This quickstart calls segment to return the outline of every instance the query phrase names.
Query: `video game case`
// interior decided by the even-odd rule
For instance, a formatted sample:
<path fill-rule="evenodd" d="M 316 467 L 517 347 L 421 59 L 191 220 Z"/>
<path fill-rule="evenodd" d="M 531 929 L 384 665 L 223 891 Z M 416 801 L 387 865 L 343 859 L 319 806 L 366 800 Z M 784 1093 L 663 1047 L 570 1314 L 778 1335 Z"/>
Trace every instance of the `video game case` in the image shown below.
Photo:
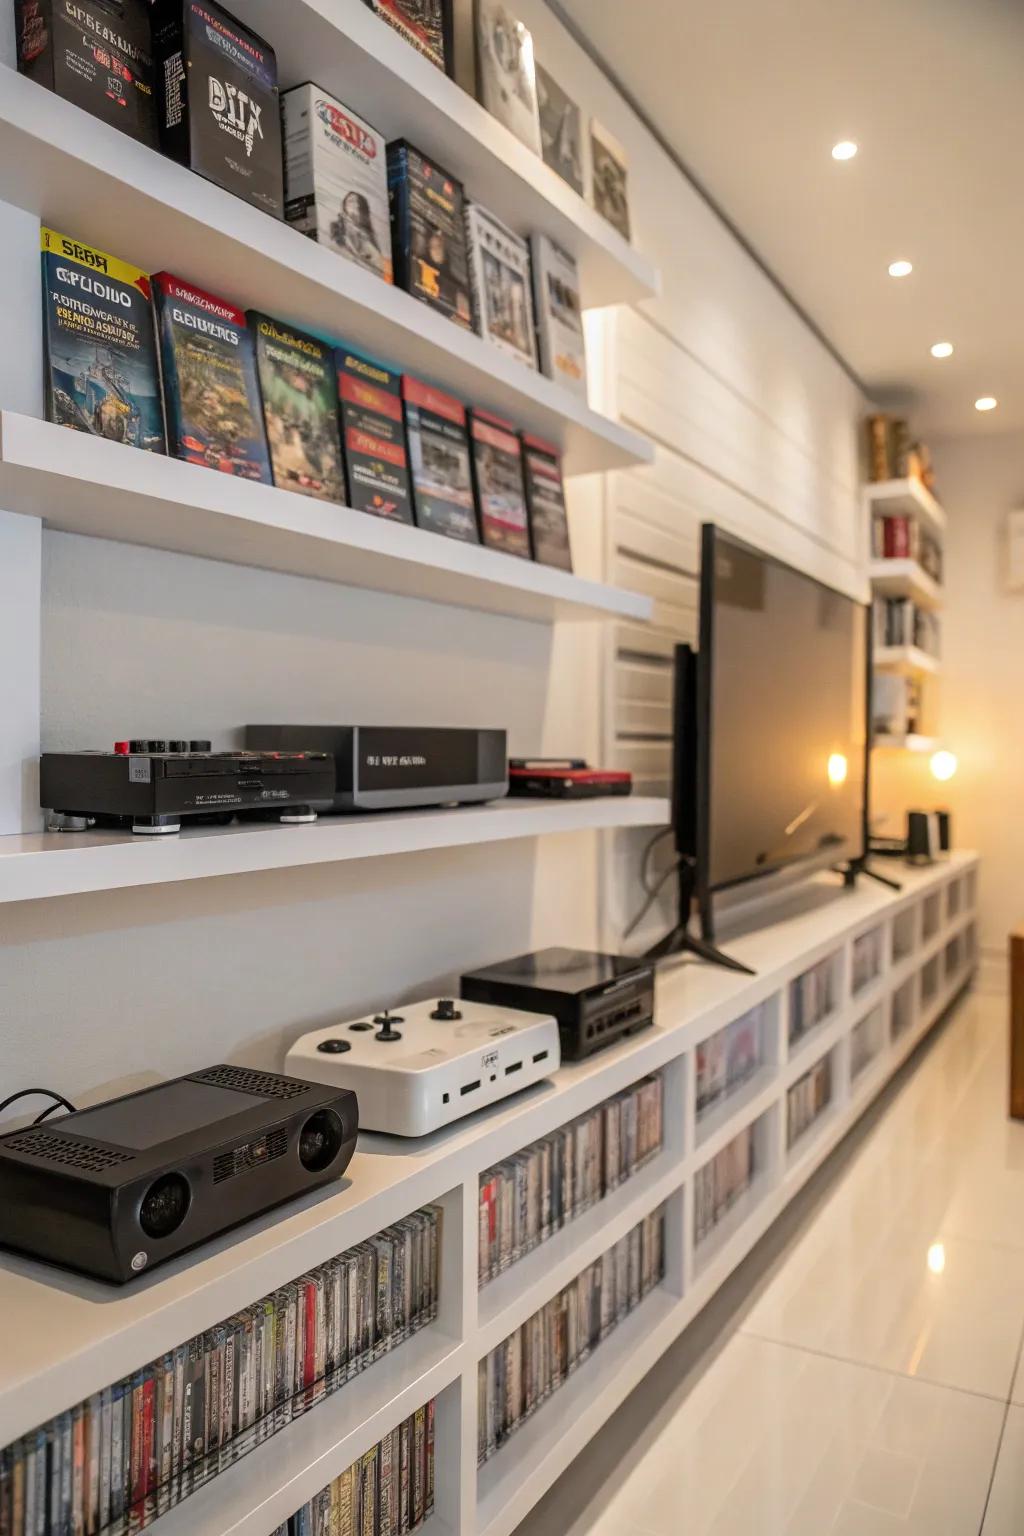
<path fill-rule="evenodd" d="M 157 66 L 160 138 L 164 152 L 202 176 L 278 218 L 285 216 L 280 108 L 276 56 L 268 43 L 212 0 L 154 0 L 153 40 Z"/>
<path fill-rule="evenodd" d="M 454 57 L 452 0 L 365 0 L 371 9 L 386 21 L 420 52 L 438 67 L 451 75 L 454 71 Z"/>
<path fill-rule="evenodd" d="M 57 424 L 158 453 L 166 451 L 156 338 L 149 277 L 138 268 L 43 226 L 41 234 L 45 374 L 47 419 Z"/>
<path fill-rule="evenodd" d="M 275 486 L 322 500 L 343 503 L 345 499 L 345 482 L 339 434 L 337 380 L 333 349 L 322 341 L 259 312 L 249 311 L 246 318 L 255 341 L 256 367 L 272 475 Z"/>
<path fill-rule="evenodd" d="M 159 144 L 155 67 L 151 29 L 150 0 L 14 0 L 18 71 L 154 150 Z"/>
<path fill-rule="evenodd" d="M 622 144 L 595 118 L 591 118 L 590 130 L 593 204 L 595 208 L 628 241 L 631 237 L 631 225 L 628 192 L 628 159 Z"/>
<path fill-rule="evenodd" d="M 583 149 L 582 120 L 579 106 L 537 60 L 535 66 L 542 156 L 545 162 L 582 197 L 585 188 Z"/>
<path fill-rule="evenodd" d="M 522 447 L 513 424 L 476 407 L 469 411 L 471 456 L 481 535 L 485 545 L 527 558 L 532 557 L 523 477 Z"/>
<path fill-rule="evenodd" d="M 477 69 L 479 98 L 488 110 L 540 157 L 542 151 L 533 42 L 531 32 L 501 0 L 476 0 Z"/>
<path fill-rule="evenodd" d="M 574 258 L 546 235 L 535 232 L 531 237 L 532 266 L 541 372 L 583 398 L 587 399 L 587 370 L 578 265 Z"/>
<path fill-rule="evenodd" d="M 523 453 L 524 479 L 533 557 L 538 562 L 571 572 L 572 561 L 560 454 L 556 446 L 524 432 L 521 436 Z"/>
<path fill-rule="evenodd" d="M 466 542 L 479 543 L 480 537 L 477 524 L 465 408 L 459 400 L 406 373 L 401 382 L 416 522 L 417 526 Z"/>
<path fill-rule="evenodd" d="M 317 85 L 307 82 L 281 94 L 282 108 L 286 221 L 319 243 L 363 265 L 389 283 L 393 280 L 385 139 L 369 123 Z"/>
<path fill-rule="evenodd" d="M 345 461 L 348 504 L 356 509 L 408 524 L 414 523 L 412 495 L 401 398 L 401 375 L 391 368 L 350 349 L 341 348 L 335 353 L 340 417 Z"/>
<path fill-rule="evenodd" d="M 484 338 L 532 369 L 537 369 L 537 357 L 529 245 L 480 204 L 468 204 L 465 212 L 467 244 L 469 254 L 475 330 Z"/>
<path fill-rule="evenodd" d="M 397 140 L 387 146 L 388 185 L 392 235 L 392 254 L 397 285 L 467 330 L 473 329 L 468 257 L 464 219 L 465 200 L 462 184 L 405 140 Z"/>
<path fill-rule="evenodd" d="M 253 339 L 244 314 L 232 305 L 163 271 L 152 278 L 160 347 L 169 448 L 179 458 L 249 480 L 271 483 L 272 477 L 264 430 Z"/>

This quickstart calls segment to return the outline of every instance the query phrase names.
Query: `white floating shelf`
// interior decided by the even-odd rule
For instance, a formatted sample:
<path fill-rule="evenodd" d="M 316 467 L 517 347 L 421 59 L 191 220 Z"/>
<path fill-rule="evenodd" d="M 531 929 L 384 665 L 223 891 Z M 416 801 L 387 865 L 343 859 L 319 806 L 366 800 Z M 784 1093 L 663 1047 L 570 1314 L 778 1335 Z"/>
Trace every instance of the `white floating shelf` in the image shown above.
<path fill-rule="evenodd" d="M 653 448 L 642 436 L 590 410 L 586 402 L 362 267 L 325 248 L 6 67 L 0 65 L 0 199 L 27 210 L 57 228 L 154 272 L 162 268 L 247 308 L 256 308 L 423 374 L 468 403 L 490 408 L 560 445 L 566 474 L 597 472 L 653 461 Z"/>
<path fill-rule="evenodd" d="M 943 601 L 942 587 L 915 560 L 902 558 L 872 560 L 869 564 L 868 573 L 873 591 L 881 595 L 909 597 L 921 606 L 933 610 L 941 608 Z"/>
<path fill-rule="evenodd" d="M 946 512 L 929 490 L 917 478 L 906 477 L 880 482 L 870 483 L 865 490 L 872 511 L 880 515 L 906 515 L 916 517 L 931 524 L 933 531 L 941 535 L 946 527 Z"/>
<path fill-rule="evenodd" d="M 233 11 L 274 45 L 282 88 L 312 79 L 360 114 L 389 140 L 404 136 L 463 183 L 469 197 L 483 202 L 519 233 L 543 232 L 577 257 L 584 307 L 633 302 L 656 295 L 661 284 L 656 268 L 518 138 L 368 8 L 363 0 L 295 0 L 285 9 L 278 0 L 239 0 Z"/>
<path fill-rule="evenodd" d="M 874 669 L 912 675 L 937 674 L 941 669 L 941 662 L 938 658 L 914 646 L 887 646 L 874 649 L 872 660 Z"/>
<path fill-rule="evenodd" d="M 878 749 L 887 750 L 904 750 L 919 753 L 929 753 L 937 750 L 939 739 L 913 733 L 898 735 L 879 734 L 874 737 L 873 746 Z"/>
<path fill-rule="evenodd" d="M 670 804 L 664 799 L 632 796 L 575 801 L 508 800 L 480 806 L 327 817 L 310 826 L 243 824 L 228 828 L 202 827 L 155 839 L 122 832 L 42 833 L 0 837 L 0 903 L 426 851 L 577 831 L 659 826 L 669 823 Z"/>
<path fill-rule="evenodd" d="M 587 580 L 541 564 L 267 486 L 240 481 L 228 475 L 114 443 L 16 413 L 0 412 L 0 504 L 7 510 L 41 517 L 50 528 L 260 567 L 519 618 L 541 621 L 611 619 L 646 622 L 653 611 L 650 598 Z"/>

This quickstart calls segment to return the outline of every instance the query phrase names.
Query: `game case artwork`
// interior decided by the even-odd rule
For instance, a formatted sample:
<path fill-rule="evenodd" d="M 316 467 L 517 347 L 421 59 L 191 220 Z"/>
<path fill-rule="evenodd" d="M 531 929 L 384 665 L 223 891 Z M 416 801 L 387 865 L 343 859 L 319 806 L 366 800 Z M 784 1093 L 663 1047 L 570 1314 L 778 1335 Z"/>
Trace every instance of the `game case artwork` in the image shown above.
<path fill-rule="evenodd" d="M 402 386 L 417 526 L 468 542 L 480 542 L 476 518 L 465 409 L 461 402 L 412 376 L 404 375 Z"/>
<path fill-rule="evenodd" d="M 286 92 L 282 98 L 285 169 L 286 220 L 308 236 L 369 268 L 388 283 L 393 281 L 385 140 L 367 122 L 317 86 L 307 83 Z"/>
<path fill-rule="evenodd" d="M 537 330 L 541 370 L 583 398 L 587 398 L 586 354 L 577 262 L 573 257 L 545 235 L 535 232 L 532 238 L 532 267 L 536 298 Z"/>
<path fill-rule="evenodd" d="M 18 70 L 99 118 L 153 148 L 159 147 L 149 0 L 15 0 Z"/>
<path fill-rule="evenodd" d="M 476 328 L 480 334 L 533 369 L 537 368 L 536 341 L 531 286 L 529 245 L 481 205 L 473 204 L 466 210 L 467 241 L 470 253 Z"/>
<path fill-rule="evenodd" d="M 466 329 L 472 329 L 472 310 L 464 212 L 465 203 L 462 184 L 404 140 L 391 143 L 387 152 L 393 252 L 396 280 L 401 287 Z"/>
<path fill-rule="evenodd" d="M 525 496 L 521 446 L 513 425 L 486 411 L 475 409 L 470 412 L 472 456 L 482 538 L 485 545 L 529 558 L 531 553 L 527 510 Z"/>
<path fill-rule="evenodd" d="M 336 352 L 338 397 L 347 477 L 348 505 L 358 510 L 411 525 L 414 521 L 402 407 L 400 374 L 384 364 L 343 347 Z"/>
<path fill-rule="evenodd" d="M 580 108 L 538 62 L 536 66 L 537 93 L 542 153 L 544 161 L 548 165 L 582 196 L 584 189 L 583 150 L 582 124 Z"/>
<path fill-rule="evenodd" d="M 618 142 L 597 120 L 591 118 L 591 151 L 594 206 L 628 241 L 631 237 L 630 216 L 628 197 L 628 161 L 625 150 Z"/>
<path fill-rule="evenodd" d="M 252 333 L 241 310 L 167 273 L 158 273 L 152 279 L 160 342 L 169 445 L 176 457 L 248 480 L 272 483 L 261 409 Z"/>
<path fill-rule="evenodd" d="M 542 152 L 533 43 L 531 31 L 499 0 L 477 0 L 478 81 L 483 105 L 499 120 L 540 156 Z"/>
<path fill-rule="evenodd" d="M 525 483 L 534 560 L 570 572 L 572 564 L 564 489 L 559 452 L 556 446 L 524 432 L 522 439 Z"/>
<path fill-rule="evenodd" d="M 45 227 L 41 231 L 47 412 L 50 422 L 158 453 L 165 452 L 164 426 L 149 276 L 135 267 Z"/>
<path fill-rule="evenodd" d="M 451 0 L 367 0 L 370 7 L 400 33 L 403 37 L 440 68 L 451 72 Z"/>
<path fill-rule="evenodd" d="M 274 485 L 327 501 L 344 503 L 345 487 L 338 426 L 337 391 L 333 350 L 326 343 L 257 312 L 249 312 L 248 319 L 255 338 L 257 366 Z"/>

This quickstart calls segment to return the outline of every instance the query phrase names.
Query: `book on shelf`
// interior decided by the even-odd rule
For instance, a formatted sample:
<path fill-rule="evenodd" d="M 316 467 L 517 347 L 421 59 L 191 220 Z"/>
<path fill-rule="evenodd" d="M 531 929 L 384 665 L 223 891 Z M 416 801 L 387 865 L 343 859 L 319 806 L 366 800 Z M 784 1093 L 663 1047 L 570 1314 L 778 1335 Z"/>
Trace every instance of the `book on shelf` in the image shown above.
<path fill-rule="evenodd" d="M 940 655 L 941 624 L 936 615 L 920 607 L 911 598 L 875 596 L 872 607 L 873 643 L 875 648 L 914 647 L 935 658 Z"/>
<path fill-rule="evenodd" d="M 916 561 L 934 580 L 942 582 L 942 549 L 940 543 L 922 524 L 920 519 L 912 514 L 896 514 L 876 514 L 872 520 L 872 556 L 877 559 L 910 559 Z"/>
<path fill-rule="evenodd" d="M 870 480 L 875 483 L 908 478 L 919 480 L 927 489 L 934 487 L 934 472 L 930 452 L 924 443 L 912 440 L 908 423 L 904 418 L 887 413 L 874 413 L 867 418 L 867 442 Z"/>
<path fill-rule="evenodd" d="M 872 681 L 872 731 L 874 736 L 901 738 L 905 736 L 919 734 L 921 727 L 922 690 L 919 680 L 912 677 L 884 672 L 875 672 Z"/>

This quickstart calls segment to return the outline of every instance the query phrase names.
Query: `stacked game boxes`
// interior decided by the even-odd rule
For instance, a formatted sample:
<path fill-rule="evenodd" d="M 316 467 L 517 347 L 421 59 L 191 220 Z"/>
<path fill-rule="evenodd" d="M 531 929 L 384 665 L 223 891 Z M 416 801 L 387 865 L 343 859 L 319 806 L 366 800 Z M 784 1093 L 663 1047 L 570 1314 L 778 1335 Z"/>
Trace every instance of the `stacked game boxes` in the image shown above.
<path fill-rule="evenodd" d="M 768 1019 L 767 1004 L 761 1003 L 701 1043 L 696 1047 L 696 1108 L 698 1117 L 720 1100 L 728 1097 L 753 1076 L 762 1063 L 764 1032 Z"/>
<path fill-rule="evenodd" d="M 830 1053 L 816 1063 L 813 1067 L 792 1085 L 787 1094 L 787 1147 L 791 1148 L 828 1106 L 832 1096 L 832 1062 Z"/>
<path fill-rule="evenodd" d="M 756 1172 L 756 1126 L 747 1126 L 712 1159 L 697 1171 L 694 1180 L 694 1241 L 697 1246 L 708 1236 L 752 1183 Z"/>
<path fill-rule="evenodd" d="M 418 1531 L 434 1511 L 434 1441 L 435 1401 L 431 1400 L 398 1426 L 297 1511 L 273 1536 L 401 1536 Z"/>
<path fill-rule="evenodd" d="M 788 1038 L 791 1046 L 827 1018 L 837 1006 L 835 956 L 829 956 L 791 982 Z"/>
<path fill-rule="evenodd" d="M 260 1300 L 55 1418 L 0 1452 L 0 1528 L 6 1536 L 57 1536 L 87 1532 L 118 1536 L 143 1528 L 437 1317 L 440 1211 L 430 1207 L 417 1212 Z"/>
<path fill-rule="evenodd" d="M 880 929 L 872 929 L 854 939 L 852 947 L 851 981 L 852 993 L 859 992 L 880 974 L 882 962 L 882 934 Z"/>
<path fill-rule="evenodd" d="M 481 1175 L 479 1184 L 479 1285 L 486 1284 L 641 1169 L 661 1149 L 663 1141 L 663 1078 L 659 1073 L 639 1082 Z"/>
<path fill-rule="evenodd" d="M 664 1208 L 644 1219 L 478 1364 L 478 1463 L 486 1462 L 545 1400 L 552 1395 L 610 1332 L 630 1314 L 664 1277 Z"/>

